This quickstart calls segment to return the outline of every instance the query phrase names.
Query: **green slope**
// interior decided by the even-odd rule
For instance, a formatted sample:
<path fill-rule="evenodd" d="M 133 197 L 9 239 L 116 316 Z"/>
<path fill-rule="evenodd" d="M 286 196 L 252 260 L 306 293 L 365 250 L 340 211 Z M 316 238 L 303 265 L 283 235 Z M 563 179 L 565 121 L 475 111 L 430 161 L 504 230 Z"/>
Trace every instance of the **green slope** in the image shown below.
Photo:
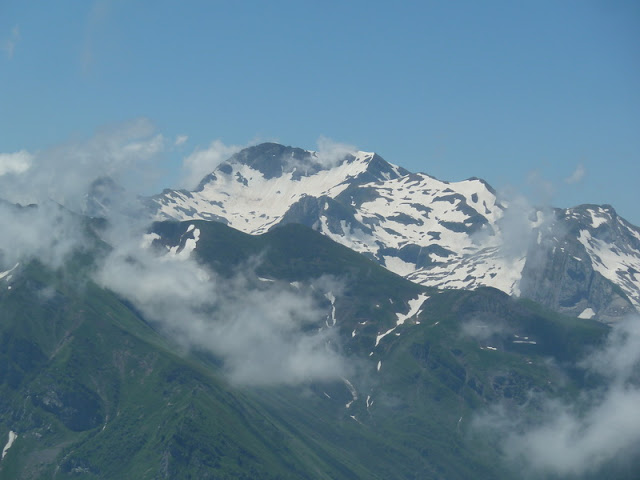
<path fill-rule="evenodd" d="M 112 294 L 88 282 L 71 285 L 35 263 L 23 270 L 11 290 L 0 293 L 0 434 L 16 431 L 19 436 L 0 465 L 0 478 L 299 478 L 311 470 L 318 471 L 316 478 L 334 478 L 330 470 L 286 430 L 275 424 L 244 394 L 233 390 L 213 372 L 192 359 L 171 352 L 166 342 Z"/>
<path fill-rule="evenodd" d="M 530 302 L 517 302 L 495 289 L 437 292 L 413 284 L 307 228 L 291 224 L 260 236 L 248 236 L 216 222 L 186 222 L 162 222 L 153 226 L 168 246 L 183 243 L 188 225 L 196 224 L 201 233 L 196 252 L 198 259 L 224 276 L 231 276 L 238 268 L 290 288 L 289 282 L 307 284 L 327 274 L 345 285 L 335 304 L 341 347 L 352 367 L 348 380 L 358 392 L 355 400 L 344 381 L 310 383 L 296 387 L 242 388 L 231 385 L 219 374 L 219 361 L 204 352 L 185 353 L 159 334 L 123 300 L 85 279 L 86 260 L 59 272 L 50 272 L 35 262 L 21 269 L 11 290 L 0 289 L 0 439 L 11 430 L 20 435 L 0 464 L 0 478 L 316 478 L 320 479 L 395 478 L 420 479 L 515 478 L 498 459 L 495 438 L 480 438 L 471 427 L 474 414 L 499 401 L 518 407 L 526 401 L 528 392 L 538 391 L 570 398 L 577 395 L 585 380 L 580 371 L 570 368 L 589 346 L 600 343 L 608 331 L 602 325 L 555 315 Z M 395 326 L 397 313 L 407 313 L 409 301 L 421 294 L 430 295 L 418 318 L 409 319 L 376 345 L 376 335 Z M 500 329 L 483 339 L 463 334 L 469 322 L 499 325 Z M 537 343 L 513 343 L 525 337 Z"/>

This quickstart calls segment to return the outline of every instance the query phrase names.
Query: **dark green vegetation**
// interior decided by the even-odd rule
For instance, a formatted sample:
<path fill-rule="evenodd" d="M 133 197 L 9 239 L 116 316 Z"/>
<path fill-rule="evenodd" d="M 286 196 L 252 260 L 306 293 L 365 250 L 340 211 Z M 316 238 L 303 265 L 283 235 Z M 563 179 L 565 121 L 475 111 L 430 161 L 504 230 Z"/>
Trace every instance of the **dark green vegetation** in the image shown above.
<path fill-rule="evenodd" d="M 204 352 L 183 352 L 160 334 L 126 302 L 91 282 L 86 271 L 92 267 L 86 255 L 65 269 L 51 272 L 35 261 L 20 268 L 10 291 L 3 283 L 0 292 L 0 447 L 10 430 L 20 435 L 0 464 L 0 479 L 82 478 L 131 479 L 262 479 L 474 479 L 515 478 L 519 476 L 501 464 L 494 439 L 479 435 L 470 427 L 473 414 L 499 401 L 515 409 L 534 391 L 574 397 L 583 383 L 582 372 L 563 367 L 575 364 L 588 346 L 601 343 L 607 329 L 598 323 L 555 315 L 530 302 L 518 302 L 494 289 L 437 292 L 415 285 L 305 227 L 290 224 L 259 237 L 248 236 L 216 222 L 173 223 L 167 222 L 153 226 L 168 246 L 182 243 L 188 225 L 195 223 L 201 234 L 196 253 L 201 261 L 225 277 L 242 268 L 290 289 L 289 282 L 308 283 L 328 274 L 345 285 L 335 304 L 341 347 L 353 373 L 347 378 L 355 389 L 355 395 L 343 380 L 292 387 L 240 387 L 229 384 L 220 372 L 218 362 Z M 409 301 L 422 293 L 430 295 L 418 318 L 410 318 L 375 346 L 377 335 L 395 326 L 397 314 L 409 311 Z"/>

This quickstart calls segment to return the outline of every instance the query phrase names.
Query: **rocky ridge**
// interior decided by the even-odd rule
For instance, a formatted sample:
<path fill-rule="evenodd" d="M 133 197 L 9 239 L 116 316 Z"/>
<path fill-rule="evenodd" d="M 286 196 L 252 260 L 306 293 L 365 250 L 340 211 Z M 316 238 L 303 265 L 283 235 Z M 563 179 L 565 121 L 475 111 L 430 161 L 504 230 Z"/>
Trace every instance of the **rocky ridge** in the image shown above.
<path fill-rule="evenodd" d="M 446 182 L 422 173 L 412 173 L 388 162 L 372 152 L 354 152 L 339 158 L 327 158 L 320 153 L 269 143 L 245 149 L 231 157 L 203 179 L 194 191 L 168 190 L 147 200 L 156 219 L 194 220 L 198 219 L 219 221 L 247 233 L 260 234 L 285 223 L 301 223 L 378 262 L 390 270 L 420 284 L 433 287 L 472 289 L 482 286 L 495 287 L 511 295 L 533 299 L 562 313 L 612 322 L 640 308 L 640 230 L 623 219 L 609 206 L 584 205 L 568 209 L 543 209 L 527 207 L 501 199 L 485 181 L 475 178 L 457 182 Z"/>

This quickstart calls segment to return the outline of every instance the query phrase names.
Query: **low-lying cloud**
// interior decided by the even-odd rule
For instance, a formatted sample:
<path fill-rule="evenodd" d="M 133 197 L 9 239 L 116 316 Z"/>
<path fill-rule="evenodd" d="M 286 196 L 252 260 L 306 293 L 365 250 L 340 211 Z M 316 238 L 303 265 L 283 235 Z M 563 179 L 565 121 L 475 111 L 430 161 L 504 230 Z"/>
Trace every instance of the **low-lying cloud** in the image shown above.
<path fill-rule="evenodd" d="M 330 309 L 320 291 L 328 284 L 325 278 L 317 282 L 316 291 L 295 289 L 286 283 L 257 281 L 250 264 L 243 267 L 230 279 L 222 279 L 185 254 L 145 247 L 143 237 L 151 222 L 129 187 L 136 187 L 145 182 L 149 167 L 166 149 L 166 138 L 156 132 L 149 121 L 142 119 L 100 131 L 90 139 L 70 142 L 39 152 L 22 151 L 0 155 L 0 268 L 12 268 L 16 263 L 37 259 L 53 269 L 62 267 L 75 250 L 91 246 L 86 236 L 86 219 L 81 213 L 99 212 L 107 217 L 106 228 L 99 233 L 112 249 L 97 265 L 93 280 L 129 301 L 164 333 L 187 349 L 205 350 L 220 358 L 230 379 L 242 385 L 294 384 L 316 380 L 338 379 L 346 374 L 346 364 L 340 354 L 336 330 L 325 326 Z M 207 150 L 197 151 L 184 161 L 188 179 L 196 181 L 240 148 L 214 141 Z M 187 138 L 180 136 L 175 143 L 182 144 Z"/>
<path fill-rule="evenodd" d="M 33 159 L 33 155 L 24 150 L 12 153 L 0 153 L 0 176 L 11 174 L 21 174 L 27 171 L 31 166 Z"/>
<path fill-rule="evenodd" d="M 109 177 L 127 187 L 138 187 L 148 179 L 152 171 L 151 162 L 165 149 L 165 141 L 163 135 L 155 133 L 153 125 L 147 119 L 138 119 L 118 126 L 103 129 L 87 140 L 72 141 L 38 152 L 21 152 L 1 155 L 0 160 L 0 187 L 0 196 L 7 201 L 23 204 L 38 203 L 53 201 L 73 211 L 84 212 L 87 196 L 93 182 L 100 177 Z"/>
<path fill-rule="evenodd" d="M 37 152 L 20 151 L 0 154 L 0 250 L 4 267 L 10 267 L 17 262 L 35 258 L 52 268 L 60 268 L 75 249 L 84 248 L 87 242 L 85 225 L 80 213 L 89 213 L 91 205 L 100 203 L 103 210 L 110 204 L 112 214 L 119 214 L 120 207 L 130 209 L 135 205 L 135 196 L 127 194 L 126 189 L 120 187 L 109 190 L 107 179 L 114 185 L 120 181 L 125 185 L 129 182 L 138 185 L 142 183 L 138 179 L 148 171 L 148 163 L 162 152 L 164 143 L 162 135 L 156 134 L 150 122 L 143 118 L 103 130 L 88 139 L 72 141 Z M 101 185 L 96 184 L 96 180 L 104 180 Z"/>
<path fill-rule="evenodd" d="M 494 337 L 500 337 L 512 333 L 512 331 L 505 322 L 497 320 L 492 318 L 490 322 L 479 318 L 474 318 L 461 325 L 461 334 L 466 337 L 482 342 L 486 341 Z"/>
<path fill-rule="evenodd" d="M 520 411 L 516 414 L 509 413 L 503 408 L 497 408 L 492 413 L 476 418 L 475 424 L 478 429 L 494 431 L 502 438 L 501 447 L 506 461 L 519 471 L 528 472 L 534 479 L 551 475 L 566 477 L 597 473 L 604 466 L 613 463 L 620 464 L 637 459 L 640 454 L 640 318 L 632 317 L 616 325 L 611 332 L 605 345 L 588 356 L 581 364 L 592 378 L 596 375 L 601 381 L 602 387 L 585 391 L 572 403 L 550 398 L 537 399 L 538 410 L 535 414 L 535 421 L 529 418 L 532 412 Z"/>
<path fill-rule="evenodd" d="M 221 140 L 217 139 L 210 143 L 209 147 L 202 149 L 198 148 L 188 156 L 184 158 L 182 166 L 182 179 L 179 186 L 190 190 L 194 189 L 203 178 L 214 170 L 221 163 L 242 149 L 243 147 L 235 145 L 226 145 Z M 178 144 L 176 139 L 176 146 Z"/>
<path fill-rule="evenodd" d="M 222 279 L 190 258 L 169 253 L 161 253 L 141 246 L 141 241 L 132 240 L 120 244 L 106 259 L 97 276 L 98 282 L 132 302 L 143 314 L 166 334 L 186 348 L 207 351 L 223 359 L 225 371 L 233 382 L 246 385 L 294 384 L 307 381 L 338 379 L 345 374 L 345 364 L 338 350 L 338 340 L 335 330 L 323 327 L 327 313 L 309 292 L 295 290 L 289 286 L 275 282 L 254 282 L 251 267 L 238 271 L 232 279 Z"/>
<path fill-rule="evenodd" d="M 35 257 L 50 268 L 59 268 L 66 262 L 73 251 L 84 246 L 86 241 L 80 219 L 53 202 L 45 202 L 37 206 L 21 207 L 0 201 L 0 224 L 2 228 L 0 235 L 0 268 L 12 268 L 15 264 Z"/>

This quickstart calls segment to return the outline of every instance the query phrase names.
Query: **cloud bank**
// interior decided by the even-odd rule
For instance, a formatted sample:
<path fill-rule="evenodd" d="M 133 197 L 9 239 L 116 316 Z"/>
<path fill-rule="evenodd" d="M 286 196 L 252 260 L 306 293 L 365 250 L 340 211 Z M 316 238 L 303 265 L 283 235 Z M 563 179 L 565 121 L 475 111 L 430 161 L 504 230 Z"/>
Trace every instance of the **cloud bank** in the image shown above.
<path fill-rule="evenodd" d="M 50 202 L 46 202 L 36 207 L 20 207 L 0 201 L 0 224 L 2 228 L 0 232 L 0 270 L 10 268 L 16 264 L 35 257 L 44 264 L 52 268 L 59 268 L 66 262 L 73 251 L 86 245 L 86 241 L 80 219 L 66 211 L 56 204 Z"/>
<path fill-rule="evenodd" d="M 527 420 L 523 410 L 515 415 L 499 407 L 489 414 L 476 418 L 475 426 L 481 430 L 491 430 L 502 438 L 501 447 L 506 461 L 521 472 L 529 472 L 532 478 L 545 478 L 551 475 L 565 477 L 599 473 L 600 469 L 613 463 L 623 465 L 638 459 L 640 454 L 640 318 L 632 317 L 616 325 L 611 332 L 605 345 L 588 356 L 581 364 L 592 378 L 596 375 L 601 381 L 603 387 L 584 391 L 573 404 L 549 398 L 536 399 L 539 407 L 534 420 Z"/>
<path fill-rule="evenodd" d="M 39 152 L 30 153 L 22 151 L 17 153 L 0 155 L 0 197 L 14 203 L 26 204 L 53 201 L 73 211 L 81 212 L 85 210 L 87 197 L 94 181 L 101 178 L 108 177 L 128 187 L 137 187 L 149 180 L 150 162 L 165 150 L 165 141 L 163 136 L 155 133 L 153 125 L 147 119 L 139 119 L 117 126 L 104 129 L 88 140 L 73 141 Z"/>
<path fill-rule="evenodd" d="M 322 328 L 327 312 L 309 292 L 294 290 L 290 286 L 272 282 L 256 282 L 250 265 L 238 271 L 232 279 L 222 279 L 187 256 L 143 246 L 144 242 L 132 238 L 126 242 L 120 242 L 117 247 L 105 260 L 96 278 L 101 285 L 114 291 L 130 301 L 151 321 L 170 337 L 186 348 L 208 351 L 224 360 L 224 370 L 233 382 L 244 385 L 295 384 L 308 381 L 338 379 L 346 373 L 344 360 L 337 350 L 338 340 L 335 329 Z"/>
<path fill-rule="evenodd" d="M 0 176 L 12 174 L 20 174 L 26 172 L 31 166 L 33 159 L 33 155 L 24 150 L 13 153 L 0 153 Z"/>
<path fill-rule="evenodd" d="M 339 352 L 337 331 L 326 326 L 328 310 L 321 293 L 294 289 L 288 284 L 258 281 L 250 264 L 239 270 L 231 279 L 223 279 L 197 263 L 189 254 L 189 249 L 153 248 L 147 233 L 151 223 L 128 186 L 140 186 L 153 163 L 166 149 L 166 141 L 146 119 L 141 119 L 100 131 L 90 139 L 69 142 L 41 152 L 20 152 L 0 154 L 0 242 L 0 267 L 12 268 L 17 263 L 37 259 L 53 269 L 62 267 L 75 251 L 92 245 L 86 236 L 86 218 L 79 213 L 99 212 L 107 217 L 107 227 L 99 233 L 112 248 L 95 268 L 94 280 L 129 301 L 164 333 L 187 349 L 208 351 L 223 361 L 224 370 L 232 381 L 244 385 L 294 384 L 317 380 L 338 379 L 346 374 L 346 364 Z M 198 180 L 239 148 L 214 141 L 207 150 L 197 151 L 186 159 L 185 168 L 191 179 Z M 193 248 L 197 240 L 193 229 L 185 241 Z M 328 285 L 325 278 L 314 286 L 320 290 Z"/>

